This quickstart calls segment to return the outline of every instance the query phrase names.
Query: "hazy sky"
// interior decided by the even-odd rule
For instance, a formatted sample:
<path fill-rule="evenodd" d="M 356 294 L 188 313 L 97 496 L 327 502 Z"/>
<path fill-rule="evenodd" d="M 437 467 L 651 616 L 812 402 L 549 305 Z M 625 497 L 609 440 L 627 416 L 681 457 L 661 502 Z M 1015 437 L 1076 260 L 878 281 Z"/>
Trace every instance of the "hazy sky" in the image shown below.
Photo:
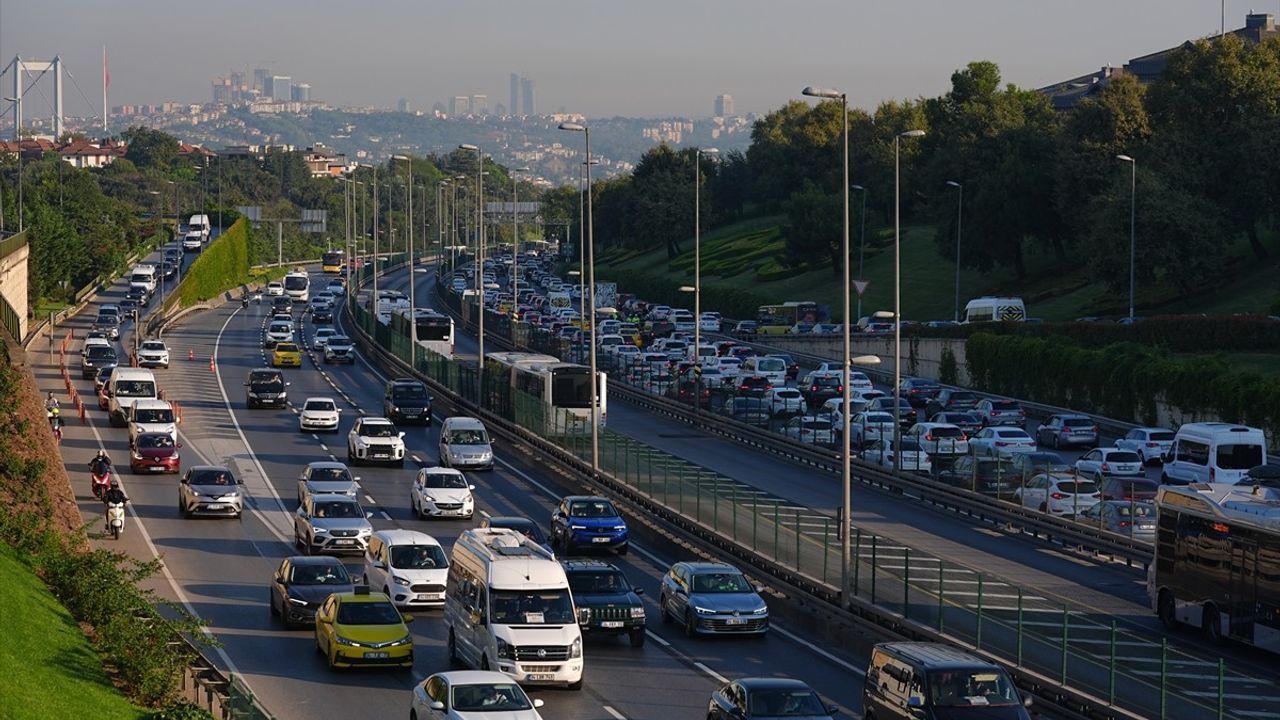
<path fill-rule="evenodd" d="M 392 106 L 403 96 L 421 110 L 455 95 L 486 93 L 491 105 L 508 102 L 508 73 L 526 74 L 535 80 L 539 111 L 570 110 L 593 116 L 709 116 L 715 94 L 731 93 L 739 112 L 767 111 L 798 95 L 806 84 L 846 88 L 854 105 L 869 107 L 884 99 L 937 94 L 946 90 L 951 71 L 980 58 L 997 62 L 1006 81 L 1027 87 L 1043 86 L 1219 30 L 1219 0 L 914 0 L 373 0 L 361 3 L 317 0 L 0 0 L 0 60 L 62 58 L 73 76 L 64 93 L 68 114 L 97 114 L 101 101 L 101 51 L 107 45 L 111 77 L 110 105 L 174 100 L 208 102 L 213 76 L 262 66 L 313 86 L 313 97 L 336 104 Z M 1226 0 L 1227 28 L 1240 27 L 1248 9 L 1277 13 L 1280 0 Z M 28 95 L 27 115 L 42 115 L 52 87 L 45 81 Z M 12 80 L 4 77 L 4 96 L 12 93 Z"/>

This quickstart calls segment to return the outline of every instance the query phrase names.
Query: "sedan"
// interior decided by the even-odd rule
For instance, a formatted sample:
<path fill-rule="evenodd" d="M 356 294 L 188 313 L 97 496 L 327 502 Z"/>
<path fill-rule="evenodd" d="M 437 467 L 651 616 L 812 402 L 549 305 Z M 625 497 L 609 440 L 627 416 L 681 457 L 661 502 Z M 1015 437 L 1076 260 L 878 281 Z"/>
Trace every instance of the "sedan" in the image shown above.
<path fill-rule="evenodd" d="M 1116 440 L 1115 447 L 1135 452 L 1141 457 L 1143 462 L 1148 464 L 1162 461 L 1164 454 L 1170 451 L 1175 435 L 1173 431 L 1165 428 L 1151 427 L 1143 427 L 1130 430 L 1124 437 Z"/>
<path fill-rule="evenodd" d="M 694 637 L 700 634 L 766 634 L 769 627 L 769 612 L 767 604 L 739 569 L 726 564 L 711 562 L 680 562 L 672 566 L 662 579 L 659 602 L 663 623 L 682 622 L 686 636 Z"/>
<path fill-rule="evenodd" d="M 338 334 L 336 330 L 332 328 L 318 328 L 315 332 L 312 343 L 312 349 L 317 350 L 323 350 L 325 344 L 330 337 Z"/>
<path fill-rule="evenodd" d="M 806 415 L 792 418 L 783 428 L 783 434 L 787 437 L 804 443 L 827 446 L 832 446 L 835 442 L 835 432 L 830 418 Z"/>
<path fill-rule="evenodd" d="M 1091 506 L 1080 514 L 1079 521 L 1096 526 L 1103 530 L 1123 535 L 1146 542 L 1154 542 L 1156 525 L 1156 510 L 1150 502 L 1135 502 L 1115 500 L 1104 500 Z"/>
<path fill-rule="evenodd" d="M 530 699 L 516 682 L 503 673 L 485 670 L 460 670 L 434 674 L 413 688 L 410 717 L 420 720 L 482 720 L 486 718 L 501 718 L 505 720 L 542 720 L 536 709 L 543 706 L 543 699 Z"/>
<path fill-rule="evenodd" d="M 1096 422 L 1086 415 L 1063 414 L 1052 416 L 1036 429 L 1036 441 L 1060 449 L 1069 445 L 1096 447 L 1098 443 L 1098 430 Z"/>
<path fill-rule="evenodd" d="M 472 493 L 476 486 L 469 484 L 460 471 L 450 468 L 433 467 L 420 469 L 411 488 L 411 507 L 415 515 L 422 519 L 434 517 L 471 518 L 474 513 L 474 499 Z"/>
<path fill-rule="evenodd" d="M 339 428 L 339 418 L 341 410 L 332 398 L 314 397 L 307 399 L 299 413 L 299 428 L 301 432 L 317 430 L 333 432 L 337 432 Z"/>
<path fill-rule="evenodd" d="M 1035 441 L 1023 429 L 1008 427 L 986 427 L 969 441 L 971 450 L 976 454 L 1008 458 L 1019 453 L 1033 452 L 1037 449 Z"/>
<path fill-rule="evenodd" d="M 272 367 L 301 367 L 301 350 L 297 344 L 292 342 L 279 342 L 273 348 L 271 363 Z"/>
<path fill-rule="evenodd" d="M 774 718 L 785 717 L 800 720 L 812 720 L 829 719 L 838 711 L 836 707 L 826 705 L 817 694 L 804 682 L 788 678 L 767 677 L 763 678 L 744 678 L 730 682 L 713 693 L 709 703 L 707 715 L 708 720 L 750 720 L 756 718 Z"/>
<path fill-rule="evenodd" d="M 303 504 L 307 496 L 317 494 L 336 494 L 356 497 L 360 489 L 346 464 L 334 461 L 318 461 L 308 464 L 299 477 L 297 483 L 297 498 L 299 505 Z"/>
<path fill-rule="evenodd" d="M 135 437 L 130 454 L 130 468 L 134 473 L 153 472 L 178 473 L 180 469 L 180 443 L 176 443 L 169 432 L 141 432 Z"/>
<path fill-rule="evenodd" d="M 286 627 L 309 626 L 313 624 L 317 608 L 330 594 L 353 592 L 354 582 L 342 562 L 336 558 L 326 557 L 293 556 L 283 559 L 272 577 L 269 602 L 272 616 L 280 618 Z"/>
<path fill-rule="evenodd" d="M 979 401 L 973 410 L 979 414 L 984 426 L 1009 425 L 1021 428 L 1026 422 L 1026 412 L 1017 401 L 1011 400 L 986 398 Z"/>
<path fill-rule="evenodd" d="M 1143 472 L 1143 464 L 1139 455 L 1132 451 L 1115 448 L 1096 448 L 1083 455 L 1075 464 L 1076 471 L 1081 475 L 1090 476 L 1100 482 L 1105 476 L 1140 476 Z"/>
<path fill-rule="evenodd" d="M 901 441 L 901 458 L 898 462 L 899 469 L 906 471 L 914 471 L 928 473 L 932 471 L 932 463 L 929 456 L 914 439 L 903 437 Z M 894 461 L 895 453 L 893 437 L 887 439 L 874 441 L 863 451 L 862 459 L 866 462 L 891 469 L 896 465 Z"/>
<path fill-rule="evenodd" d="M 1068 516 L 1075 515 L 1086 510 L 1100 500 L 1097 484 L 1089 480 L 1080 480 L 1074 474 L 1066 473 L 1041 472 L 1032 476 L 1025 484 L 1014 492 L 1015 501 L 1024 507 L 1031 508 L 1057 516 Z"/>

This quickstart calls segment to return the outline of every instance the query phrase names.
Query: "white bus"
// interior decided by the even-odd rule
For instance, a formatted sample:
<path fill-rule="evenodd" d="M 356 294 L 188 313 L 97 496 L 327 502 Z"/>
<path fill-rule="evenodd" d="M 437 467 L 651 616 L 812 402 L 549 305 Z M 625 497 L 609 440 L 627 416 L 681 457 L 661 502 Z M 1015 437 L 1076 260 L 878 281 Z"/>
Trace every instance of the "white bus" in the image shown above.
<path fill-rule="evenodd" d="M 410 306 L 409 299 L 403 292 L 397 290 L 383 289 L 378 291 L 377 297 L 374 305 L 377 321 L 385 325 L 390 325 L 392 314 L 401 310 L 408 310 Z"/>
<path fill-rule="evenodd" d="M 1280 543 L 1280 491 L 1273 480 L 1247 479 L 1236 485 L 1196 483 L 1186 486 L 1160 486 L 1156 500 L 1158 514 L 1154 558 L 1148 572 L 1148 592 L 1153 610 L 1169 630 L 1181 625 L 1199 628 L 1208 640 L 1230 639 L 1280 653 Z"/>
<path fill-rule="evenodd" d="M 392 330 L 408 338 L 414 336 L 411 330 L 411 321 L 416 327 L 416 340 L 420 347 L 450 359 L 453 358 L 455 347 L 454 324 L 452 318 L 431 309 L 423 308 L 409 309 L 396 309 L 391 315 L 390 324 Z"/>
<path fill-rule="evenodd" d="M 984 296 L 969 301 L 966 305 L 964 323 L 989 322 L 994 321 L 1021 322 L 1026 319 L 1026 311 L 1024 302 L 1021 298 Z"/>
<path fill-rule="evenodd" d="M 518 417 L 528 429 L 530 422 L 541 422 L 542 426 L 529 429 L 557 435 L 589 433 L 591 418 L 591 391 L 590 370 L 587 366 L 564 362 L 552 356 L 517 352 L 487 353 L 487 365 L 490 370 L 507 374 L 512 389 L 539 400 L 541 419 L 529 416 Z M 607 378 L 605 372 L 597 371 L 598 395 L 598 425 L 603 428 L 607 421 Z"/>
<path fill-rule="evenodd" d="M 291 271 L 285 276 L 283 281 L 285 293 L 293 303 L 306 303 L 309 299 L 309 275 L 304 271 Z"/>

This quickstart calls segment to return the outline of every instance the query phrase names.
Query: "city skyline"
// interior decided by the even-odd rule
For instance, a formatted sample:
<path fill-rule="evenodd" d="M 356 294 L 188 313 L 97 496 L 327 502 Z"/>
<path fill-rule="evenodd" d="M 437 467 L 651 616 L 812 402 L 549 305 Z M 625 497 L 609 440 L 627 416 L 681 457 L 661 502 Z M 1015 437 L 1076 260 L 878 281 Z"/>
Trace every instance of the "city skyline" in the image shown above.
<path fill-rule="evenodd" d="M 461 94 L 509 99 L 508 112 L 525 114 L 533 90 L 537 112 L 565 111 L 598 117 L 708 117 L 716 95 L 731 95 L 736 113 L 764 113 L 796 97 L 803 86 L 818 83 L 848 90 L 851 105 L 870 109 L 881 101 L 945 93 L 951 72 L 974 60 L 992 60 L 1000 66 L 1004 80 L 1028 88 L 1044 86 L 1218 31 L 1220 4 L 1193 0 L 1136 0 L 1119 7 L 1093 0 L 1058 9 L 1027 8 L 1010 0 L 976 0 L 959 9 L 941 0 L 926 0 L 911 7 L 854 7 L 836 0 L 815 0 L 784 6 L 759 0 L 715 0 L 694 6 L 663 0 L 639 6 L 585 6 L 571 0 L 545 0 L 534 13 L 511 1 L 422 4 L 393 0 L 341 24 L 351 49 L 335 53 L 333 44 L 316 42 L 321 26 L 346 11 L 332 0 L 303 4 L 292 0 L 265 6 L 232 0 L 214 6 L 141 0 L 127 12 L 96 17 L 93 23 L 66 23 L 65 18 L 84 14 L 83 5 L 66 0 L 0 8 L 0 57 L 47 60 L 60 55 L 72 78 L 64 93 L 68 116 L 101 113 L 101 51 L 106 44 L 110 58 L 110 105 L 210 101 L 210 79 L 264 67 L 323 87 L 322 99 L 336 106 L 395 108 L 402 97 L 420 110 Z M 177 7 L 194 27 L 235 28 L 194 44 L 187 33 L 152 33 L 135 18 L 173 13 Z M 1240 27 L 1250 4 L 1235 0 L 1226 3 L 1226 28 Z M 484 50 L 480 60 L 459 61 L 479 43 Z M 547 37 L 571 37 L 579 44 L 547 42 Z M 227 25 L 227 18 L 252 18 L 253 22 Z M 37 93 L 26 114 L 42 102 Z"/>

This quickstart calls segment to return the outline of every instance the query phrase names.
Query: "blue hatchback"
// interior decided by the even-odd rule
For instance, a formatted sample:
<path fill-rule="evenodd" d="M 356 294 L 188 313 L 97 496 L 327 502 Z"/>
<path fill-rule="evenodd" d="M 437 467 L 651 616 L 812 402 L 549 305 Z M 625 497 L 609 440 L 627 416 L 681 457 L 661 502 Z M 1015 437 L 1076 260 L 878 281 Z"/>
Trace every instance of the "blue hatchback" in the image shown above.
<path fill-rule="evenodd" d="M 565 554 L 570 554 L 576 549 L 595 548 L 627 554 L 629 536 L 626 523 L 612 503 L 606 498 L 595 496 L 568 496 L 561 500 L 551 519 L 551 544 Z"/>

